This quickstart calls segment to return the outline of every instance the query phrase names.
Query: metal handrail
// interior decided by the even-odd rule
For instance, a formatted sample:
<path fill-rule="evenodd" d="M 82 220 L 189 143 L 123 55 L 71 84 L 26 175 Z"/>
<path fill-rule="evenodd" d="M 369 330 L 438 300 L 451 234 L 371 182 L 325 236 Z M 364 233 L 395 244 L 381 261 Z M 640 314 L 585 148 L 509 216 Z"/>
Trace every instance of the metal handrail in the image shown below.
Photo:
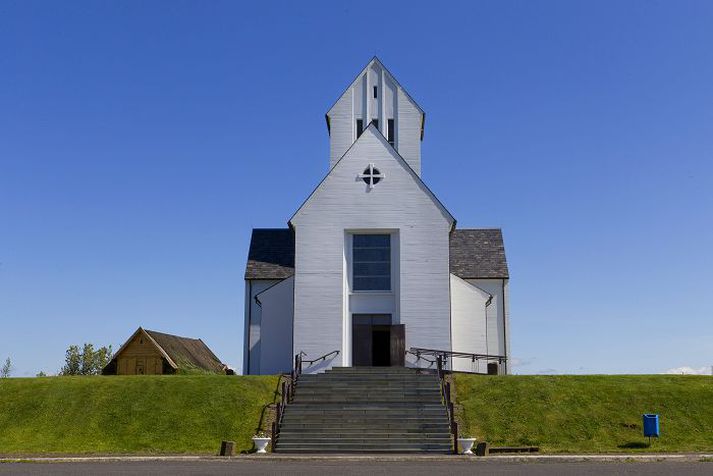
<path fill-rule="evenodd" d="M 317 362 L 325 360 L 333 354 L 337 356 L 340 352 L 340 350 L 334 350 L 319 357 L 315 359 L 311 360 L 303 360 L 302 355 L 307 355 L 302 352 L 298 353 L 299 359 L 299 373 L 302 374 L 302 364 L 307 362 L 308 366 L 313 364 Z"/>
<path fill-rule="evenodd" d="M 445 361 L 448 357 L 455 358 L 468 358 L 472 361 L 484 360 L 493 361 L 497 361 L 501 363 L 507 362 L 508 358 L 502 355 L 482 354 L 433 349 L 423 348 L 411 347 L 410 351 L 417 354 L 431 355 L 436 357 L 441 356 Z"/>
<path fill-rule="evenodd" d="M 275 414 L 275 418 L 272 423 L 271 442 L 271 450 L 274 451 L 283 415 L 285 407 L 292 397 L 294 386 L 294 372 L 292 372 L 289 383 L 283 380 L 280 385 L 281 389 L 280 401 L 276 403 Z"/>
<path fill-rule="evenodd" d="M 409 354 L 413 355 L 417 358 L 417 362 L 420 360 L 425 360 L 423 361 L 429 362 L 429 367 L 431 367 L 438 362 L 435 360 L 429 359 L 420 355 L 420 353 L 409 350 L 405 350 L 405 354 Z"/>
<path fill-rule="evenodd" d="M 453 437 L 453 450 L 454 454 L 458 454 L 458 426 L 455 420 L 454 410 L 454 406 L 451 400 L 451 390 L 450 383 L 445 381 L 445 373 L 443 369 L 443 361 L 442 356 L 438 355 L 437 358 L 437 370 L 441 388 L 441 392 L 446 408 L 450 426 L 451 433 Z"/>
<path fill-rule="evenodd" d="M 332 354 L 338 355 L 340 351 L 335 350 L 313 360 L 303 360 L 303 356 L 308 355 L 302 351 L 295 355 L 294 366 L 290 373 L 290 377 L 288 382 L 284 381 L 281 382 L 281 400 L 276 404 L 275 419 L 272 423 L 271 444 L 272 451 L 274 451 L 279 434 L 283 416 L 286 405 L 292 402 L 294 395 L 295 386 L 302 371 L 304 361 L 310 365 L 319 361 L 325 360 Z"/>

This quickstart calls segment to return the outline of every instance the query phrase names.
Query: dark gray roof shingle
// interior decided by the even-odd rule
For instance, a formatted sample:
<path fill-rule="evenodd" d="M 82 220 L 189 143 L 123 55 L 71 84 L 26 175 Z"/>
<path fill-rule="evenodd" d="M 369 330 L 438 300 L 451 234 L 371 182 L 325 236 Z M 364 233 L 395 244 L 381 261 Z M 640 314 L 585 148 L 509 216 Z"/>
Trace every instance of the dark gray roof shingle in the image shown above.
<path fill-rule="evenodd" d="M 501 229 L 457 229 L 450 235 L 450 272 L 463 279 L 488 278 L 508 278 L 509 276 Z"/>
<path fill-rule="evenodd" d="M 288 228 L 282 229 L 253 229 L 245 275 L 245 279 L 284 279 L 294 274 L 294 262 L 295 248 L 293 231 Z"/>
<path fill-rule="evenodd" d="M 489 278 L 509 278 L 501 229 L 457 229 L 452 232 L 450 238 L 450 272 L 464 279 Z M 294 235 L 291 229 L 257 229 L 253 230 L 245 276 L 245 279 L 284 279 L 294 274 Z"/>

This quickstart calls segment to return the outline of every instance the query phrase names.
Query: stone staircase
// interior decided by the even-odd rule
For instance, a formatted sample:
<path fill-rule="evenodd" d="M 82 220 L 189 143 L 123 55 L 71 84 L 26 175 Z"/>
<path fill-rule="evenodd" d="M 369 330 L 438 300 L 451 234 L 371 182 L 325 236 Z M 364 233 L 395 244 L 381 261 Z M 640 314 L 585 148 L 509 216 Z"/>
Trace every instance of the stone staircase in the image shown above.
<path fill-rule="evenodd" d="M 295 387 L 293 402 L 286 406 L 275 447 L 276 453 L 450 453 L 452 444 L 446 407 L 442 404 L 439 379 L 435 373 L 418 373 L 413 369 L 394 367 L 336 367 L 321 374 L 302 374 Z"/>

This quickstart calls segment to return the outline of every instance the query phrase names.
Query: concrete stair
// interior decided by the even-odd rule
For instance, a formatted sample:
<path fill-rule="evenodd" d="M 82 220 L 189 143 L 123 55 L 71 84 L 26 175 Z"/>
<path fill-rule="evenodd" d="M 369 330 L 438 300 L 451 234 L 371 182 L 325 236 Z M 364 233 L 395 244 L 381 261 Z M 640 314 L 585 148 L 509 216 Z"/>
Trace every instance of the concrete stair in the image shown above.
<path fill-rule="evenodd" d="M 274 451 L 283 453 L 450 453 L 452 446 L 446 407 L 442 404 L 438 377 L 431 373 L 420 373 L 413 369 L 393 367 L 335 367 L 321 374 L 307 374 L 300 376 L 296 386 L 293 401 L 285 409 Z"/>

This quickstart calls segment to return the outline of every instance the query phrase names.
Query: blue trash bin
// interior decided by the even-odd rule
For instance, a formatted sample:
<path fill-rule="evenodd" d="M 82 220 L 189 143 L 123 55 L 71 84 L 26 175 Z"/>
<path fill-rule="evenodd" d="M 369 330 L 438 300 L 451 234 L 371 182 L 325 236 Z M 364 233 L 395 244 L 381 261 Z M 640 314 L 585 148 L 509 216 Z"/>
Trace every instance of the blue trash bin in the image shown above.
<path fill-rule="evenodd" d="M 643 414 L 643 428 L 645 437 L 659 437 L 659 414 Z"/>

